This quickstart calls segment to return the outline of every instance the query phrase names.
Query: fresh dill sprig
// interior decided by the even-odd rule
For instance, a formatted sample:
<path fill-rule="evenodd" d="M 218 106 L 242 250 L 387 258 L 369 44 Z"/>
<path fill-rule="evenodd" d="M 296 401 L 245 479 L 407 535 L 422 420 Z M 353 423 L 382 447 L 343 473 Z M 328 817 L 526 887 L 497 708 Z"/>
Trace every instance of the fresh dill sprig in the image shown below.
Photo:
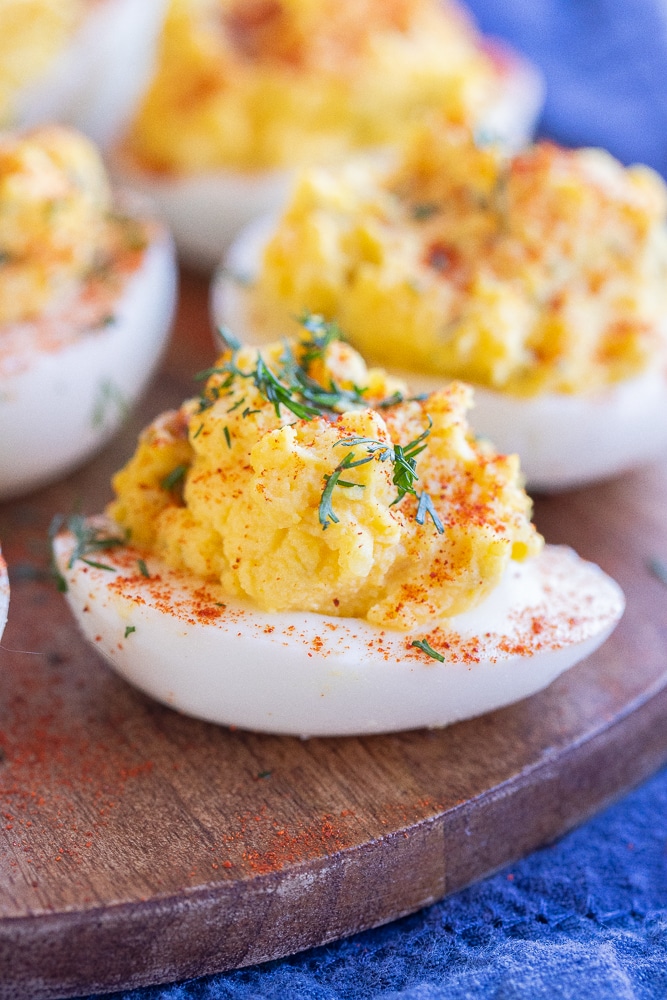
<path fill-rule="evenodd" d="M 421 202 L 414 204 L 412 211 L 413 220 L 420 221 L 426 220 L 441 211 L 441 207 L 435 202 Z"/>
<path fill-rule="evenodd" d="M 241 347 L 241 343 L 231 332 L 226 326 L 221 325 L 216 328 L 216 336 L 221 345 L 224 350 L 229 350 L 236 354 Z"/>
<path fill-rule="evenodd" d="M 364 445 L 369 456 L 363 461 L 369 461 L 376 457 L 379 461 L 391 461 L 393 465 L 392 483 L 397 487 L 397 496 L 391 505 L 401 501 L 406 494 L 418 496 L 414 484 L 418 479 L 416 468 L 416 457 L 427 447 L 426 440 L 431 432 L 432 422 L 429 416 L 429 426 L 416 438 L 406 446 L 396 445 L 371 438 L 363 437 L 342 438 L 332 446 L 354 447 Z"/>
<path fill-rule="evenodd" d="M 76 561 L 81 561 L 92 567 L 113 572 L 117 571 L 114 567 L 90 558 L 90 555 L 126 544 L 128 538 L 110 535 L 103 529 L 90 522 L 82 514 L 74 514 L 65 519 L 59 515 L 54 518 L 49 529 L 49 537 L 52 544 L 56 535 L 64 528 L 74 536 L 75 544 L 67 564 L 67 568 L 71 569 Z M 67 591 L 67 583 L 53 561 L 53 569 L 57 587 L 62 592 Z"/>
<path fill-rule="evenodd" d="M 185 464 L 180 464 L 162 479 L 160 485 L 163 490 L 169 492 L 182 483 L 188 470 L 189 466 Z"/>
<path fill-rule="evenodd" d="M 437 651 L 429 644 L 427 640 L 414 640 L 410 645 L 419 649 L 433 659 L 442 662 L 446 661 L 444 655 Z"/>
<path fill-rule="evenodd" d="M 335 442 L 333 446 L 354 447 L 364 446 L 366 453 L 364 457 L 355 459 L 353 451 L 339 464 L 331 475 L 325 478 L 326 483 L 319 506 L 319 519 L 324 529 L 331 522 L 337 523 L 338 519 L 333 511 L 332 500 L 333 489 L 337 485 L 362 485 L 340 482 L 340 475 L 345 469 L 363 465 L 375 459 L 383 462 L 390 461 L 393 465 L 392 481 L 397 489 L 397 495 L 391 505 L 399 503 L 407 493 L 413 495 L 418 499 L 416 520 L 420 525 L 424 523 L 426 514 L 430 516 L 438 533 L 444 533 L 444 527 L 434 508 L 431 498 L 426 492 L 417 493 L 414 484 L 418 479 L 416 468 L 416 457 L 427 447 L 426 440 L 431 430 L 432 422 L 429 416 L 429 426 L 416 438 L 405 447 L 367 437 L 355 437 L 343 438 Z"/>
<path fill-rule="evenodd" d="M 439 534 L 444 534 L 444 527 L 433 505 L 430 495 L 424 491 L 418 495 L 418 507 L 415 519 L 418 524 L 423 525 L 427 514 L 431 519 L 435 527 Z"/>
<path fill-rule="evenodd" d="M 323 385 L 310 376 L 309 369 L 315 361 L 322 358 L 330 344 L 341 337 L 341 332 L 335 323 L 325 321 L 319 316 L 305 314 L 300 319 L 308 335 L 301 339 L 298 346 L 298 360 L 290 345 L 286 341 L 278 370 L 273 372 L 259 352 L 254 369 L 243 371 L 238 364 L 239 342 L 223 327 L 218 332 L 219 338 L 231 355 L 220 364 L 198 373 L 195 377 L 200 381 L 221 375 L 221 382 L 206 387 L 199 400 L 199 413 L 213 406 L 218 399 L 233 393 L 235 385 L 239 379 L 250 380 L 263 399 L 273 405 L 277 417 L 281 416 L 281 406 L 293 413 L 298 419 L 311 420 L 317 417 L 329 417 L 353 408 L 363 408 L 369 405 L 366 387 L 343 388 L 330 377 L 328 385 Z M 404 401 L 403 394 L 396 392 L 375 404 L 380 408 L 387 408 Z M 241 407 L 246 400 L 244 396 L 229 407 L 228 413 Z M 246 417 L 258 411 L 248 406 L 241 413 Z"/>
<path fill-rule="evenodd" d="M 258 355 L 255 371 L 249 374 L 255 386 L 264 399 L 273 405 L 277 417 L 280 417 L 280 405 L 284 406 L 301 419 L 309 420 L 322 414 L 322 408 L 300 401 L 295 395 L 296 386 L 284 383 L 271 371 L 264 361 L 261 355 Z"/>
<path fill-rule="evenodd" d="M 314 361 L 322 359 L 327 349 L 332 342 L 344 339 L 339 327 L 334 321 L 326 321 L 321 315 L 304 313 L 298 317 L 298 321 L 310 335 L 299 342 L 302 349 L 302 364 L 304 368 L 308 369 Z"/>
<path fill-rule="evenodd" d="M 354 452 L 349 452 L 330 475 L 325 476 L 325 485 L 320 502 L 318 513 L 320 523 L 325 530 L 330 523 L 338 523 L 339 519 L 333 510 L 332 499 L 333 490 L 337 486 L 348 488 L 359 486 L 363 488 L 363 484 L 358 484 L 345 480 L 341 480 L 340 476 L 345 470 L 371 461 L 373 456 L 369 455 L 359 460 L 355 460 Z"/>

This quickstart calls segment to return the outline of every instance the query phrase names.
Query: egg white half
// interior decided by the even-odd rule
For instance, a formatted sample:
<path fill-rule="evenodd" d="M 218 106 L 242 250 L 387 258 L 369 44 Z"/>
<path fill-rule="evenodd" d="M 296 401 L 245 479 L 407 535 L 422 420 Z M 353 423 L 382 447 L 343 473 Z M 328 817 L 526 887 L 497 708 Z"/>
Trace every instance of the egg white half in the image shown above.
<path fill-rule="evenodd" d="M 171 238 L 163 227 L 155 226 L 155 235 L 144 252 L 141 265 L 125 282 L 107 322 L 82 332 L 69 330 L 67 314 L 62 317 L 60 338 L 45 346 L 43 328 L 38 320 L 0 328 L 0 500 L 20 495 L 63 475 L 99 449 L 117 430 L 148 381 L 157 364 L 169 332 L 175 305 L 177 283 L 175 253 Z"/>
<path fill-rule="evenodd" d="M 30 127 L 54 121 L 69 124 L 84 132 L 99 145 L 106 146 L 126 123 L 148 82 L 152 71 L 156 45 L 168 0 L 97 0 L 88 4 L 90 9 L 70 43 L 42 77 L 23 90 L 18 97 L 16 112 L 17 124 L 22 127 Z"/>
<path fill-rule="evenodd" d="M 251 220 L 268 212 L 279 210 L 286 202 L 298 168 L 291 170 L 259 170 L 252 172 L 225 170 L 168 176 L 147 171 L 118 148 L 111 155 L 110 169 L 117 182 L 149 195 L 156 204 L 174 235 L 179 252 L 186 263 L 199 269 L 212 270 L 237 233 Z M 543 84 L 539 71 L 527 60 L 496 42 L 491 47 L 503 65 L 496 100 L 479 125 L 479 134 L 495 138 L 511 149 L 519 148 L 531 138 L 543 101 Z"/>
<path fill-rule="evenodd" d="M 6 564 L 0 552 L 0 639 L 2 636 L 7 619 L 10 594 L 9 582 Z"/>
<path fill-rule="evenodd" d="M 470 424 L 477 435 L 489 438 L 499 453 L 518 453 L 529 490 L 554 493 L 608 478 L 658 457 L 667 450 L 667 361 L 662 357 L 637 376 L 589 393 L 570 394 L 549 392 L 524 398 L 474 385 L 474 407 L 469 416 Z M 211 308 L 215 326 L 225 326 L 248 344 L 271 342 L 287 332 L 269 316 L 257 317 L 253 305 L 253 281 L 258 272 L 263 249 L 278 222 L 275 213 L 253 221 L 239 234 L 216 273 L 211 286 Z M 387 367 L 390 373 L 405 380 L 413 392 L 433 392 L 448 381 L 445 377 Z"/>
<path fill-rule="evenodd" d="M 55 560 L 67 584 L 67 598 L 83 634 L 121 676 L 164 704 L 207 721 L 270 733 L 317 736 L 366 734 L 445 725 L 504 706 L 539 691 L 574 664 L 593 652 L 607 637 L 623 614 L 624 600 L 620 587 L 594 564 L 583 561 L 569 548 L 547 546 L 540 556 L 523 564 L 513 563 L 498 588 L 476 610 L 439 622 L 439 630 L 427 632 L 430 643 L 447 658 L 441 663 L 411 644 L 426 637 L 424 631 L 410 635 L 376 627 L 365 621 L 309 613 L 273 614 L 260 612 L 249 603 L 226 597 L 219 587 L 170 570 L 154 557 L 139 565 L 140 551 L 118 547 L 90 557 L 105 569 L 77 560 L 70 566 L 74 536 L 64 531 L 54 541 Z"/>

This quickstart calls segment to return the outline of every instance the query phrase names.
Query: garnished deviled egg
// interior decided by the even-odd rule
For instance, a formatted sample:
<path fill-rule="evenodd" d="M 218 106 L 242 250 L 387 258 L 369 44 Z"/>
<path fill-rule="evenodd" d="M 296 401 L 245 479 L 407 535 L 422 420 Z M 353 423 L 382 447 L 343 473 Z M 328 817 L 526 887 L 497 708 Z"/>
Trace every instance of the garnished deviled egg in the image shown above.
<path fill-rule="evenodd" d="M 23 133 L 0 133 L 0 499 L 23 493 L 65 473 L 97 450 L 119 426 L 154 370 L 169 331 L 174 306 L 176 282 L 175 257 L 170 235 L 136 202 L 113 197 L 97 150 L 86 138 L 67 128 L 54 126 Z"/>
<path fill-rule="evenodd" d="M 7 567 L 0 551 L 0 637 L 1 639 L 7 620 L 10 594 L 10 590 Z"/>
<path fill-rule="evenodd" d="M 597 647 L 613 629 L 623 610 L 623 593 L 609 577 L 567 549 L 546 546 L 530 521 L 530 501 L 520 485 L 519 462 L 474 439 L 465 421 L 471 393 L 465 385 L 453 382 L 427 397 L 411 398 L 403 384 L 366 365 L 354 350 L 337 339 L 335 327 L 312 322 L 300 342 L 278 342 L 260 350 L 231 344 L 207 375 L 201 396 L 162 416 L 143 432 L 135 455 L 114 478 L 116 497 L 104 518 L 74 518 L 54 542 L 55 559 L 72 608 L 85 635 L 120 674 L 166 704 L 211 721 L 263 731 L 304 735 L 344 735 L 443 725 L 496 708 L 534 693 Z"/>
<path fill-rule="evenodd" d="M 156 73 L 117 153 L 115 164 L 119 177 L 154 196 L 170 224 L 181 252 L 196 265 L 215 266 L 225 245 L 243 223 L 283 202 L 296 166 L 344 157 L 352 150 L 387 147 L 398 139 L 411 121 L 432 109 L 517 146 L 531 134 L 541 105 L 542 85 L 536 70 L 522 58 L 496 44 L 485 44 L 455 3 L 432 0 L 302 0 L 171 0 L 162 39 Z"/>
<path fill-rule="evenodd" d="M 227 324 L 251 342 L 274 338 L 278 330 L 290 331 L 303 310 L 336 319 L 347 338 L 370 359 L 401 373 L 416 388 L 429 390 L 450 377 L 464 379 L 476 387 L 471 422 L 477 434 L 489 435 L 503 452 L 517 451 L 530 488 L 554 491 L 607 477 L 657 456 L 667 445 L 667 190 L 663 181 L 647 167 L 625 168 L 600 149 L 567 150 L 542 142 L 510 157 L 494 145 L 477 145 L 467 131 L 432 122 L 416 132 L 393 167 L 361 159 L 334 169 L 319 168 L 304 172 L 282 219 L 257 223 L 238 239 L 216 281 L 213 299 L 216 322 Z"/>
<path fill-rule="evenodd" d="M 153 65 L 156 45 L 166 8 L 165 0 L 4 0 L 0 6 L 0 123 L 29 127 L 57 121 L 80 129 L 99 144 L 108 144 L 127 122 L 149 80 Z"/>

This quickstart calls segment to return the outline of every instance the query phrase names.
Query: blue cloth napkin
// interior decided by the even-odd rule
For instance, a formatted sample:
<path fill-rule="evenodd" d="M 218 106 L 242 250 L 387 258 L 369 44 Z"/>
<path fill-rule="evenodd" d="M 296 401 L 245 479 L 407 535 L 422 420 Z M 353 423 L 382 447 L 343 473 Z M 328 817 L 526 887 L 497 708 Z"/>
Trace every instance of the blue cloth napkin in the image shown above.
<path fill-rule="evenodd" d="M 538 852 L 496 876 L 392 925 L 284 960 L 169 987 L 156 987 L 115 995 L 126 1000 L 245 1000 L 298 997 L 307 1000 L 450 1000 L 479 997 L 501 1000 L 582 1000 L 664 1000 L 667 996 L 667 774 L 666 770 L 618 804 L 556 844 Z M 645 161 L 667 175 L 667 2 L 663 0 L 469 0 L 482 30 L 508 39 L 540 66 L 546 78 L 547 100 L 539 131 L 567 145 L 602 145 L 626 163 Z"/>
<path fill-rule="evenodd" d="M 468 5 L 483 32 L 504 38 L 541 68 L 546 81 L 546 101 L 539 132 L 570 146 L 596 145 L 606 148 L 625 163 L 645 162 L 667 176 L 667 3 L 663 0 L 468 0 Z"/>

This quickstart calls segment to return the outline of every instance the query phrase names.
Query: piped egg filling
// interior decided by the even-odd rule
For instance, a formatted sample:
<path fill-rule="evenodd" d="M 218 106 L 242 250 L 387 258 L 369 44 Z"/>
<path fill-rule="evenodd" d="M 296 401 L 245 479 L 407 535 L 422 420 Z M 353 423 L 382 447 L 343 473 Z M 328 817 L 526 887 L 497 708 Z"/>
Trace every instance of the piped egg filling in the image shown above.
<path fill-rule="evenodd" d="M 357 618 L 404 630 L 440 617 L 460 613 L 479 603 L 497 584 L 511 559 L 521 560 L 538 552 L 543 542 L 530 522 L 530 502 L 521 486 L 516 456 L 501 456 L 471 436 L 466 419 L 471 391 L 457 382 L 425 398 L 409 398 L 405 386 L 375 369 L 367 369 L 359 354 L 332 335 L 333 327 L 315 324 L 316 332 L 293 345 L 281 341 L 263 349 L 231 347 L 219 360 L 206 381 L 201 399 L 187 402 L 179 412 L 162 417 L 143 434 L 134 458 L 113 480 L 117 498 L 108 511 L 135 544 L 159 555 L 168 565 L 220 583 L 228 594 L 248 598 L 265 611 L 307 610 Z"/>
<path fill-rule="evenodd" d="M 0 122 L 5 123 L 13 119 L 17 94 L 24 87 L 32 83 L 45 73 L 66 46 L 71 36 L 81 22 L 86 6 L 85 0 L 4 0 L 0 7 Z"/>
<path fill-rule="evenodd" d="M 497 104 L 510 70 L 508 62 L 485 51 L 476 32 L 456 3 L 431 0 L 317 0 L 171 0 L 162 37 L 156 72 L 127 136 L 126 145 L 132 157 L 150 171 L 176 174 L 230 168 L 247 171 L 313 162 L 355 148 L 383 145 L 396 139 L 412 119 L 435 107 L 454 122 L 481 123 L 485 112 Z M 534 100 L 530 100 L 526 117 L 532 121 Z"/>
<path fill-rule="evenodd" d="M 476 433 L 490 436 L 502 452 L 518 452 L 530 489 L 563 489 L 608 477 L 656 457 L 667 445 L 667 187 L 652 170 L 639 166 L 626 169 L 601 150 L 566 150 L 543 142 L 510 157 L 495 146 L 475 144 L 469 133 L 434 121 L 416 130 L 397 164 L 364 158 L 339 167 L 305 171 L 282 218 L 258 220 L 236 239 L 213 285 L 213 306 L 216 322 L 232 326 L 249 342 L 262 342 L 295 327 L 295 317 L 309 309 L 338 322 L 346 337 L 366 356 L 428 392 L 452 377 L 475 384 L 477 404 L 470 418 Z"/>
<path fill-rule="evenodd" d="M 168 333 L 174 302 L 176 277 L 173 246 L 164 228 L 146 214 L 146 205 L 112 195 L 99 153 L 91 142 L 73 130 L 60 126 L 50 126 L 21 133 L 0 133 L 0 418 L 3 430 L 0 440 L 0 497 L 19 493 L 66 470 L 101 444 L 122 421 L 152 372 Z"/>
<path fill-rule="evenodd" d="M 370 359 L 398 368 L 469 381 L 491 389 L 523 397 L 549 391 L 571 394 L 601 388 L 635 375 L 665 351 L 667 292 L 667 188 L 657 174 L 642 165 L 626 169 L 601 149 L 568 150 L 543 142 L 509 157 L 494 145 L 477 145 L 468 132 L 433 123 L 416 131 L 398 166 L 383 167 L 369 161 L 306 172 L 265 250 L 256 286 L 257 307 L 287 320 L 305 309 L 336 319 L 352 343 Z"/>
<path fill-rule="evenodd" d="M 109 268 L 122 249 L 140 249 L 147 241 L 138 223 L 112 213 L 112 197 L 103 164 L 95 147 L 79 133 L 56 125 L 25 133 L 0 133 L 0 324 L 7 324 L 30 320 L 45 313 L 54 313 L 77 294 L 81 284 L 93 274 Z"/>

